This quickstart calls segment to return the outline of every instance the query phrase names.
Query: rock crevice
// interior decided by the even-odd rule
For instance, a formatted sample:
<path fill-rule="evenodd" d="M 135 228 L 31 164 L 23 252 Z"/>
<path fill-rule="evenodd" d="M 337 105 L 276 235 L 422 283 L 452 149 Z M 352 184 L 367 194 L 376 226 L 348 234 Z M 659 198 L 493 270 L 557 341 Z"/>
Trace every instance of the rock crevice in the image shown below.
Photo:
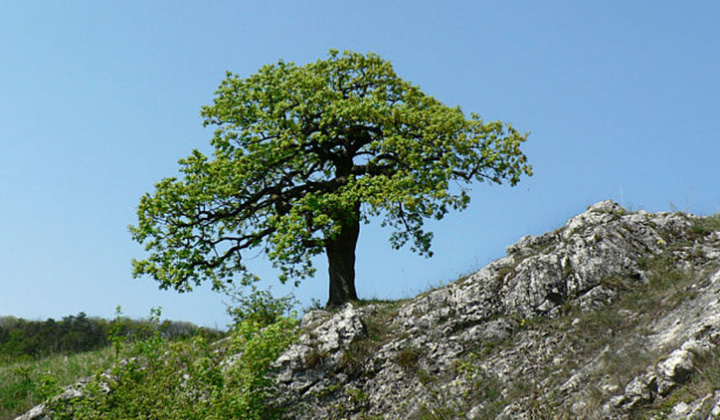
<path fill-rule="evenodd" d="M 660 410 L 658 401 L 668 402 L 697 373 L 697 354 L 714 354 L 720 327 L 720 289 L 716 286 L 720 271 L 720 234 L 699 227 L 705 219 L 681 213 L 629 212 L 609 199 L 589 207 L 587 211 L 569 220 L 562 228 L 536 237 L 528 236 L 507 248 L 507 256 L 492 263 L 467 278 L 401 303 L 348 306 L 336 313 L 308 313 L 307 320 L 323 317 L 324 323 L 312 331 L 323 331 L 347 322 L 348 313 L 358 317 L 360 324 L 383 323 L 383 334 L 364 329 L 340 346 L 312 346 L 309 334 L 284 355 L 278 367 L 290 419 L 439 418 L 493 418 L 504 419 L 563 418 L 632 418 L 640 410 Z M 680 407 L 677 412 L 720 410 L 713 392 L 698 397 L 698 405 Z M 306 352 L 327 351 L 322 364 L 308 366 Z M 293 377 L 301 373 L 319 379 L 309 388 Z"/>

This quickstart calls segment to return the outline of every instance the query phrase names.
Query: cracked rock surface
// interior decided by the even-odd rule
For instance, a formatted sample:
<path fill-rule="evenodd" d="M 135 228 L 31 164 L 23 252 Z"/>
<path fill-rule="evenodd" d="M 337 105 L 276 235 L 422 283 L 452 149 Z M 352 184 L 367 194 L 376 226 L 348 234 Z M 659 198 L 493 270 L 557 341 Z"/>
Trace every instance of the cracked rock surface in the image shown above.
<path fill-rule="evenodd" d="M 507 256 L 493 262 L 467 278 L 403 302 L 346 305 L 336 312 L 310 312 L 302 322 L 306 332 L 276 363 L 282 398 L 278 402 L 286 406 L 288 419 L 417 419 L 421 418 L 516 419 L 572 418 L 629 419 L 639 416 L 710 419 L 713 412 L 720 412 L 720 392 L 701 379 L 703 369 L 717 360 L 720 335 L 720 233 L 708 228 L 707 219 L 681 213 L 629 212 L 610 200 L 595 204 L 557 230 L 535 237 L 527 236 L 507 248 Z M 702 395 L 693 395 L 685 389 L 693 380 Z"/>

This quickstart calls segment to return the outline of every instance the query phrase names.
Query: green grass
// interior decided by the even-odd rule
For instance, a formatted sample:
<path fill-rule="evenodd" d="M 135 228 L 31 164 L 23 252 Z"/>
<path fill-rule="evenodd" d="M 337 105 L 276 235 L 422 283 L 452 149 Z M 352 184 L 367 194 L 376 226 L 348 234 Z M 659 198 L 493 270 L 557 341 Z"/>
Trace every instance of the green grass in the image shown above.
<path fill-rule="evenodd" d="M 693 219 L 691 233 L 697 236 L 704 236 L 714 232 L 720 231 L 720 213 L 714 215 L 695 219 Z"/>
<path fill-rule="evenodd" d="M 11 419 L 42 402 L 44 396 L 76 382 L 82 378 L 94 375 L 97 371 L 109 368 L 115 359 L 113 348 L 109 346 L 102 349 L 88 352 L 69 355 L 55 355 L 35 360 L 25 357 L 13 360 L 6 357 L 0 361 L 0 420 Z"/>

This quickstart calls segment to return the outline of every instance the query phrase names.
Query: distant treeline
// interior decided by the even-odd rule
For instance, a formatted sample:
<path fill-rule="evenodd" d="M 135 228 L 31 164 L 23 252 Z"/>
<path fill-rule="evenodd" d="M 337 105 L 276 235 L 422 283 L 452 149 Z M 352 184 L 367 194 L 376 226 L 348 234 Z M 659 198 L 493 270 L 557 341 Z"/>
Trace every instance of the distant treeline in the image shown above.
<path fill-rule="evenodd" d="M 159 329 L 165 338 L 174 339 L 202 334 L 219 337 L 224 333 L 219 331 L 198 327 L 190 322 L 165 321 L 160 324 L 145 320 L 135 320 L 124 317 L 110 320 L 93 317 L 89 318 L 83 311 L 76 315 L 67 316 L 58 321 L 51 318 L 44 321 L 35 321 L 12 317 L 0 317 L 0 356 L 15 358 L 25 355 L 32 357 L 40 357 L 52 354 L 85 352 L 110 345 L 112 335 L 130 340 L 138 338 L 142 339 L 151 331 Z"/>

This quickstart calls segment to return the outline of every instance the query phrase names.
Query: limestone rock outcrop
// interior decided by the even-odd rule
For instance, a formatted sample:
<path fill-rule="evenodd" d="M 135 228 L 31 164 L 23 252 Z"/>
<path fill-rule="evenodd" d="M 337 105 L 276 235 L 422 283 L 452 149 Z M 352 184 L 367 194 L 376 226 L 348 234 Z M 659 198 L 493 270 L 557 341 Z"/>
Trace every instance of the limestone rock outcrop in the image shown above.
<path fill-rule="evenodd" d="M 640 413 L 675 418 L 710 418 L 712 412 L 720 412 L 720 384 L 707 379 L 720 351 L 720 245 L 719 220 L 680 213 L 629 212 L 610 200 L 597 203 L 556 231 L 535 237 L 525 237 L 507 249 L 507 256 L 492 263 L 467 278 L 404 302 L 350 304 L 335 313 L 320 311 L 308 313 L 303 321 L 304 335 L 276 363 L 282 398 L 278 403 L 286 405 L 291 419 L 413 419 L 417 418 L 518 419 L 570 418 L 633 419 Z M 685 389 L 693 381 L 694 395 Z"/>

